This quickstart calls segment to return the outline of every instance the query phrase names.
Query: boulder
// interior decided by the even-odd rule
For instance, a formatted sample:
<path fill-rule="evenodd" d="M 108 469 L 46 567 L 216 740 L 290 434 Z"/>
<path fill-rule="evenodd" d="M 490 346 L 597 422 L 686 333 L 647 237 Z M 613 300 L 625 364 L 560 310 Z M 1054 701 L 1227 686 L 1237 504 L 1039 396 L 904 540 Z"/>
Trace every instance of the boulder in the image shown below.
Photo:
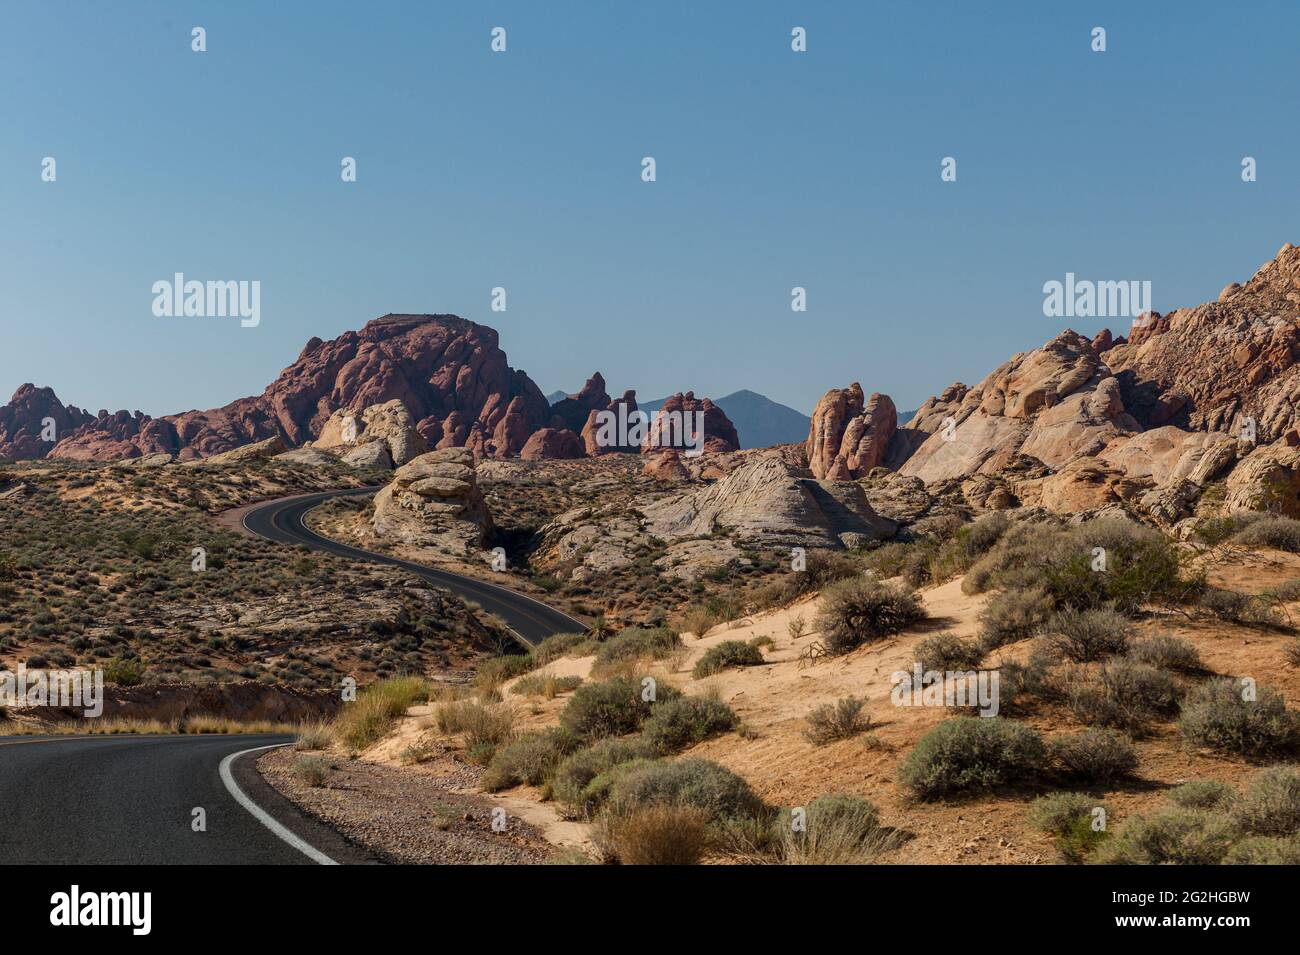
<path fill-rule="evenodd" d="M 581 440 L 575 432 L 566 428 L 551 428 L 547 427 L 534 432 L 525 444 L 520 454 L 522 460 L 561 459 L 576 459 L 584 456 L 584 448 Z"/>
<path fill-rule="evenodd" d="M 469 449 L 450 448 L 424 453 L 394 471 L 392 482 L 375 496 L 372 524 L 375 534 L 388 540 L 430 549 L 443 556 L 468 557 L 484 546 L 492 525 L 487 505 L 477 484 L 474 455 Z"/>
<path fill-rule="evenodd" d="M 1225 506 L 1229 512 L 1262 511 L 1300 519 L 1300 447 L 1277 444 L 1255 449 L 1240 461 L 1227 478 Z"/>

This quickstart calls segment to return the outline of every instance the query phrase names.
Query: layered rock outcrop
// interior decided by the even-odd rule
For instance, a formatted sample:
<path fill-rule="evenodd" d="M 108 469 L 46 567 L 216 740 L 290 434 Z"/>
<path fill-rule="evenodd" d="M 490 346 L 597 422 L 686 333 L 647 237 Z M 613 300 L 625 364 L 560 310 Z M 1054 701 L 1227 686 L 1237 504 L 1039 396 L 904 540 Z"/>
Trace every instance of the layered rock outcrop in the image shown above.
<path fill-rule="evenodd" d="M 668 398 L 653 416 L 641 448 L 642 453 L 653 453 L 668 449 L 696 449 L 711 453 L 725 453 L 739 450 L 739 438 L 734 426 L 723 411 L 707 398 L 696 398 L 693 392 L 677 393 Z"/>
<path fill-rule="evenodd" d="M 362 461 L 388 461 L 387 467 L 404 465 L 415 457 L 429 450 L 427 442 L 417 429 L 408 410 L 401 400 L 395 399 L 385 403 L 368 407 L 359 412 L 348 409 L 336 410 L 322 427 L 317 440 L 308 443 L 314 448 L 332 451 L 344 457 Z M 366 444 L 379 446 L 367 449 Z"/>
<path fill-rule="evenodd" d="M 492 527 L 491 517 L 477 481 L 474 456 L 468 448 L 446 448 L 420 455 L 396 470 L 391 483 L 375 495 L 372 525 L 376 534 L 393 541 L 430 549 L 450 557 L 470 557 L 483 546 Z"/>
<path fill-rule="evenodd" d="M 855 382 L 845 389 L 831 389 L 818 403 L 813 412 L 809 435 L 805 447 L 810 469 L 815 477 L 838 481 L 852 480 L 863 476 L 884 462 L 887 450 L 897 428 L 897 412 L 893 402 L 888 396 L 875 393 L 865 400 L 861 384 Z"/>

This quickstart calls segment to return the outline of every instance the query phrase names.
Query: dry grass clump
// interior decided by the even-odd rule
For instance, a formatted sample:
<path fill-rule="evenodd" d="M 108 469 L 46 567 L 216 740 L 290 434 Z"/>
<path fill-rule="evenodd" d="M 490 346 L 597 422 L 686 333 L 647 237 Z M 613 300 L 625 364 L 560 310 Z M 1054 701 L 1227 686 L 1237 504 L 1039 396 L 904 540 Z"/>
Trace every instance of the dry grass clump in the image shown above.
<path fill-rule="evenodd" d="M 353 751 L 361 751 L 378 741 L 389 731 L 394 723 L 415 703 L 427 701 L 431 689 L 427 681 L 418 677 L 398 677 L 372 684 L 361 691 L 354 702 L 346 703 L 334 722 L 334 734 L 343 744 Z"/>

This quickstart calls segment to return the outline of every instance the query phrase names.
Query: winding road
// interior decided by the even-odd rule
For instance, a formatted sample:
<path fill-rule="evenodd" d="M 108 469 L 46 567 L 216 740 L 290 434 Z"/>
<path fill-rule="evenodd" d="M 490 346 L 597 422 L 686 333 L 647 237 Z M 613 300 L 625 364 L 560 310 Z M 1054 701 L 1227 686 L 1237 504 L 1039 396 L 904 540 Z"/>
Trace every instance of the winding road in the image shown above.
<path fill-rule="evenodd" d="M 263 780 L 253 765 L 259 752 L 293 742 L 292 735 L 217 735 L 0 737 L 0 863 L 85 865 L 370 863 L 377 861 L 327 826 L 307 816 Z M 585 631 L 583 623 L 534 599 L 493 584 L 345 545 L 316 535 L 302 521 L 308 510 L 333 497 L 375 493 L 374 487 L 317 493 L 258 504 L 243 513 L 244 529 L 274 541 L 301 545 L 345 557 L 397 566 L 476 603 L 503 620 L 524 644 L 532 646 L 553 633 Z"/>
<path fill-rule="evenodd" d="M 492 583 L 353 547 L 321 536 L 307 527 L 304 520 L 306 513 L 326 500 L 338 497 L 373 494 L 380 488 L 368 487 L 315 493 L 270 501 L 249 509 L 242 518 L 242 525 L 248 531 L 273 541 L 300 545 L 353 559 L 387 564 L 401 568 L 452 592 L 463 599 L 474 602 L 506 623 L 525 645 L 534 646 L 547 636 L 567 632 L 583 632 L 588 628 L 579 621 L 535 599 Z"/>

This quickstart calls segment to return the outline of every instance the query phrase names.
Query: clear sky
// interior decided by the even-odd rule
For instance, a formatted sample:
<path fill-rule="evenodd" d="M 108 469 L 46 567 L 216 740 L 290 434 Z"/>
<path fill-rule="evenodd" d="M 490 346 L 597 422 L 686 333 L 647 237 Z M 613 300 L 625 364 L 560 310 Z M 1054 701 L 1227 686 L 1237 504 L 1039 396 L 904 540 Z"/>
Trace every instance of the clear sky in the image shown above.
<path fill-rule="evenodd" d="M 1043 343 L 1063 324 L 1043 316 L 1043 283 L 1072 271 L 1083 278 L 1150 280 L 1158 310 L 1211 300 L 1228 281 L 1244 281 L 1286 241 L 1300 243 L 1300 130 L 1296 76 L 1300 4 L 1289 2 L 577 2 L 3 2 L 0 8 L 0 269 L 3 279 L 0 402 L 24 380 L 53 386 L 65 403 L 160 414 L 214 406 L 262 390 L 314 334 L 327 339 L 387 312 L 451 312 L 496 327 L 513 366 L 525 369 L 544 391 L 576 389 L 597 368 L 615 393 L 634 386 L 644 399 L 683 389 L 717 397 L 747 387 L 807 413 L 824 390 L 857 380 L 909 409 L 957 378 L 971 384 L 1012 354 Z M 180 271 L 190 278 L 261 281 L 261 324 L 153 316 L 151 285 Z M 489 311 L 491 287 L 507 288 L 507 312 Z M 1241 182 L 1241 157 L 1257 158 L 1258 182 Z M 492 27 L 507 28 L 507 53 L 490 52 Z M 356 157 L 358 182 L 341 182 L 341 157 Z M 791 312 L 790 289 L 807 288 L 808 311 Z M 806 27 L 808 52 L 791 52 L 792 27 Z M 957 182 L 940 181 L 942 157 L 957 158 Z M 1090 50 L 1092 27 L 1107 28 L 1107 52 Z M 207 53 L 191 52 L 193 26 L 207 29 Z M 641 158 L 656 158 L 657 182 L 641 182 Z M 40 180 L 44 156 L 56 157 L 57 182 Z M 1075 321 L 1090 334 L 1109 322 Z"/>

